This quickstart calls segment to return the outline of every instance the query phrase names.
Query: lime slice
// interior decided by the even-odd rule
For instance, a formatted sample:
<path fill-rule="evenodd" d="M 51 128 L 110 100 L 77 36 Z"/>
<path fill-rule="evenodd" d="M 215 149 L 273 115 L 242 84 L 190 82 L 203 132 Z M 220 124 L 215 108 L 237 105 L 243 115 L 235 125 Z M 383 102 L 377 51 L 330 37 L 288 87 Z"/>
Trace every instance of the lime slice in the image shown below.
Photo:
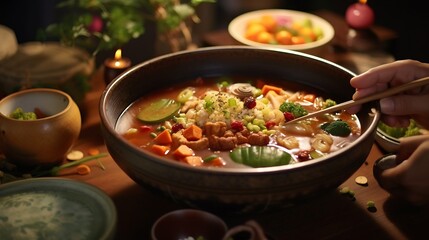
<path fill-rule="evenodd" d="M 177 114 L 181 106 L 181 104 L 173 100 L 169 99 L 161 99 L 152 103 L 147 107 L 141 110 L 137 116 L 138 119 L 144 122 L 149 123 L 155 123 L 163 121 L 170 118 L 174 115 Z"/>

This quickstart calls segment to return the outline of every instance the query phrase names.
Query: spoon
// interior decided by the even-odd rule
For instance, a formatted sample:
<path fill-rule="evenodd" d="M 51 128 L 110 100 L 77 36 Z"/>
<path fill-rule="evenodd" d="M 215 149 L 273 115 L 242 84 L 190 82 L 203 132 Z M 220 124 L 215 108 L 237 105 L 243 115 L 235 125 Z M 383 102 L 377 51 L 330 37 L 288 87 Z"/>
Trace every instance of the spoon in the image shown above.
<path fill-rule="evenodd" d="M 285 123 L 286 124 L 294 123 L 306 119 L 319 116 L 324 114 L 333 112 L 349 108 L 353 106 L 358 105 L 372 101 L 388 97 L 410 89 L 423 86 L 429 83 L 429 77 L 424 77 L 404 84 L 393 88 L 388 89 L 388 90 L 371 95 L 357 100 L 351 100 L 335 105 L 331 107 L 314 112 L 308 114 L 294 119 Z"/>

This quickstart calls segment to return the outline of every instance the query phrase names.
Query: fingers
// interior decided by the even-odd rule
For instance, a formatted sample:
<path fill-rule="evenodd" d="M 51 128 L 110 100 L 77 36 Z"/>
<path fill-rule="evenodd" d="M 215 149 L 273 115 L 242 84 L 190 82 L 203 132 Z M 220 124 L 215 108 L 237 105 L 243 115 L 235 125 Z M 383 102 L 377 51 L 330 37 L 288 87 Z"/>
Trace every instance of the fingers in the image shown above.
<path fill-rule="evenodd" d="M 380 104 L 381 112 L 387 114 L 395 116 L 418 114 L 424 114 L 429 112 L 429 94 L 425 95 L 399 95 L 383 99 L 380 100 Z"/>
<path fill-rule="evenodd" d="M 401 143 L 400 152 L 408 147 L 412 150 L 406 149 L 406 151 L 411 151 L 415 149 L 409 157 L 408 159 L 401 162 L 395 167 L 382 171 L 377 179 L 381 187 L 390 192 L 393 196 L 405 199 L 415 204 L 429 203 L 429 175 L 427 174 L 429 169 L 429 163 L 427 160 L 427 156 L 429 152 L 429 137 L 418 137 L 407 140 L 402 140 Z"/>
<path fill-rule="evenodd" d="M 371 69 L 366 72 L 354 77 L 349 81 L 352 87 L 356 88 L 357 92 L 353 99 L 358 99 L 373 93 L 385 90 L 387 87 L 392 86 L 400 85 L 407 82 L 420 78 L 424 77 L 429 76 L 429 64 L 416 61 L 412 60 L 402 60 L 391 63 L 382 65 Z"/>
<path fill-rule="evenodd" d="M 393 84 L 398 84 L 408 82 L 418 78 L 424 77 L 429 75 L 429 64 L 427 64 L 412 60 L 401 60 L 395 62 L 378 66 L 371 69 L 366 72 L 359 75 L 355 77 L 350 80 L 350 84 L 354 87 L 358 89 L 365 88 L 370 88 L 377 84 L 385 84 L 393 82 Z"/>

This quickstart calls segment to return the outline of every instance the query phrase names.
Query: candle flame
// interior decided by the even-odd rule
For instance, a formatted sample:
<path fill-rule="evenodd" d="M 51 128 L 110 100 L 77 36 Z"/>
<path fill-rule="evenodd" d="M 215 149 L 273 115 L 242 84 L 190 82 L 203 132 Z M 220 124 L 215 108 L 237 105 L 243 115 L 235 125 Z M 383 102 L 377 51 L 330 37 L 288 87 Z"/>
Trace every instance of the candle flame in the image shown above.
<path fill-rule="evenodd" d="M 362 4 L 366 4 L 367 0 L 360 0 L 358 1 Z"/>
<path fill-rule="evenodd" d="M 122 55 L 122 53 L 121 49 L 117 49 L 115 53 L 115 58 L 114 56 L 115 60 L 117 60 L 121 59 Z"/>

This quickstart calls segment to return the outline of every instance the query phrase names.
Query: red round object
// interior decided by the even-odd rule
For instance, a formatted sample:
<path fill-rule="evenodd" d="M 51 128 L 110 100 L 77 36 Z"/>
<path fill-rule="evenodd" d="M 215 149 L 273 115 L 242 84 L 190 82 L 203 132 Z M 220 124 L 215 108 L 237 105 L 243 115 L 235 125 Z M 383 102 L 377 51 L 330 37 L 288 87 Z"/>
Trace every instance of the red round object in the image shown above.
<path fill-rule="evenodd" d="M 364 29 L 368 28 L 373 24 L 374 20 L 374 11 L 366 4 L 360 3 L 356 3 L 352 5 L 346 10 L 346 21 L 349 25 L 350 26 L 357 29 Z"/>
<path fill-rule="evenodd" d="M 97 15 L 93 15 L 91 23 L 89 24 L 87 28 L 89 32 L 93 33 L 94 32 L 101 32 L 103 28 L 103 21 L 101 17 Z"/>

